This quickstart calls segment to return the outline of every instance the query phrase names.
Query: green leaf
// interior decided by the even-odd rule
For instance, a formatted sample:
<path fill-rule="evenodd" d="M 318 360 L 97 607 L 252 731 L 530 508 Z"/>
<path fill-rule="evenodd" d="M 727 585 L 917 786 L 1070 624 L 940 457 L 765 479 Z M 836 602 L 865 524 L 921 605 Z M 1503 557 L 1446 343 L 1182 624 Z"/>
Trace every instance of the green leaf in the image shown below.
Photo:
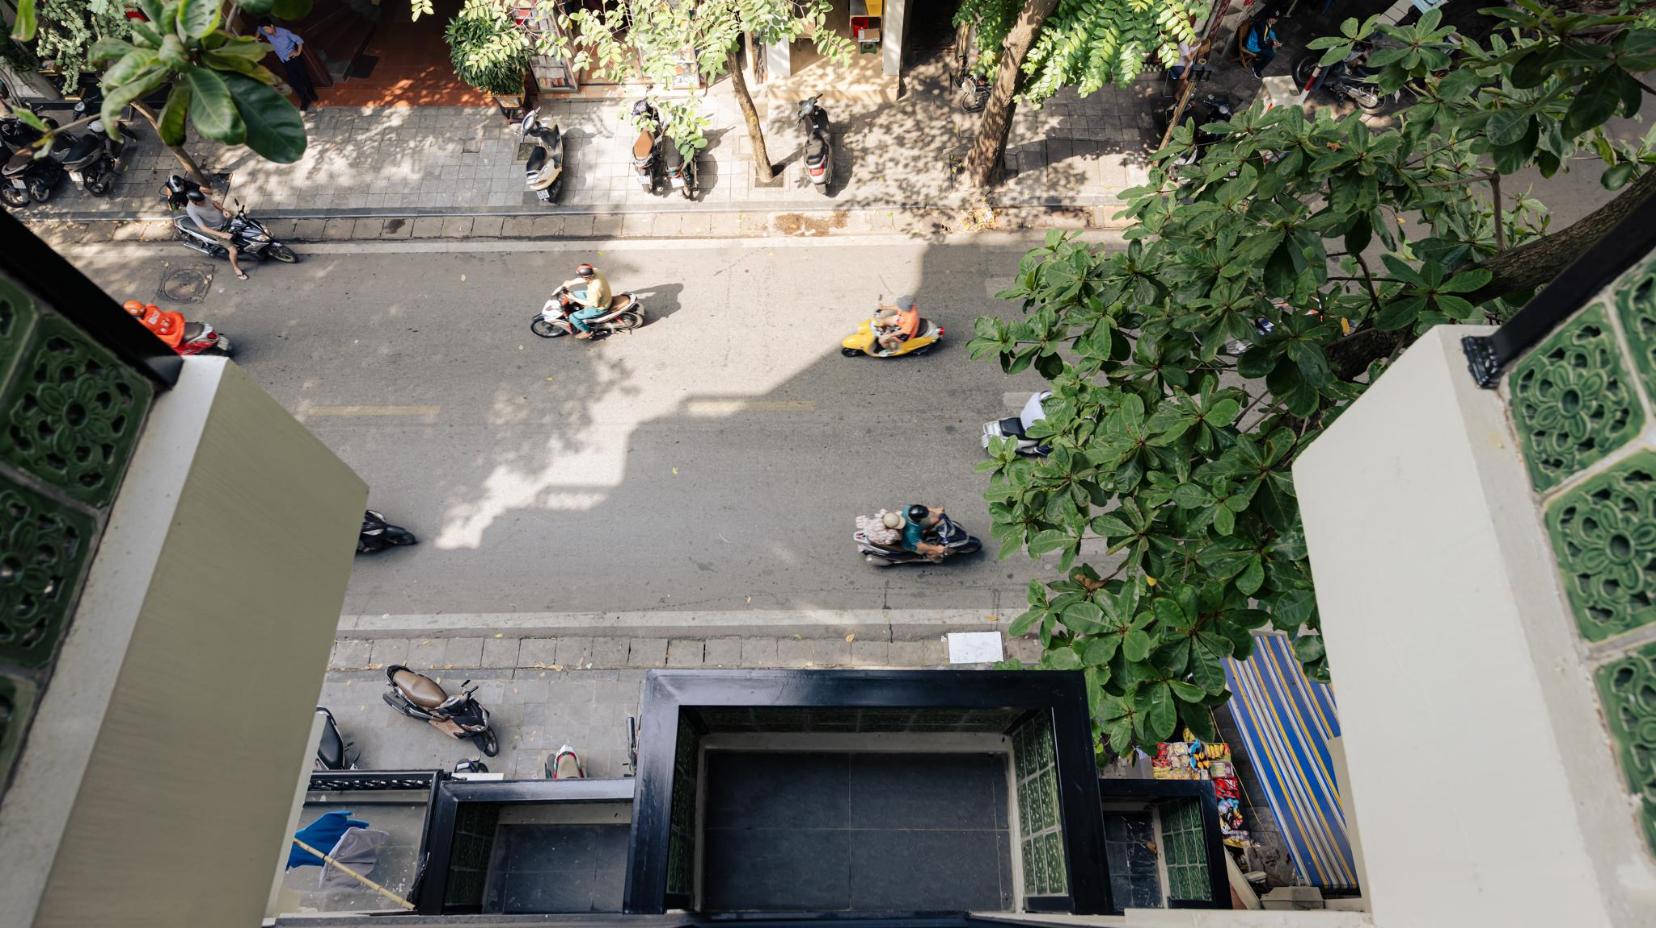
<path fill-rule="evenodd" d="M 1533 119 L 1529 112 L 1521 110 L 1502 110 L 1495 113 L 1488 122 L 1485 131 L 1486 138 L 1491 145 L 1498 146 L 1513 145 L 1523 138 L 1528 130 Z"/>
<path fill-rule="evenodd" d="M 1313 593 L 1308 590 L 1294 590 L 1283 594 L 1276 599 L 1272 610 L 1271 621 L 1275 627 L 1284 631 L 1294 632 L 1309 622 L 1316 613 L 1316 601 Z"/>
<path fill-rule="evenodd" d="M 1083 661 L 1090 667 L 1097 667 L 1107 665 L 1114 657 L 1118 651 L 1122 636 L 1112 634 L 1087 639 L 1083 647 L 1082 653 Z"/>
<path fill-rule="evenodd" d="M 184 144 L 186 136 L 186 120 L 190 98 L 190 87 L 182 81 L 174 84 L 157 121 L 157 131 L 165 145 L 176 146 Z"/>
<path fill-rule="evenodd" d="M 1203 415 L 1202 419 L 1206 424 L 1215 428 L 1224 428 L 1233 423 L 1241 410 L 1241 403 L 1234 399 L 1226 398 L 1214 403 Z"/>
<path fill-rule="evenodd" d="M 1531 89 L 1539 86 L 1551 76 L 1553 62 L 1557 59 L 1558 48 L 1542 46 L 1533 48 L 1521 56 L 1513 66 L 1509 78 L 1514 86 L 1520 89 Z"/>
<path fill-rule="evenodd" d="M 270 46 L 250 36 L 237 36 L 211 50 L 221 56 L 231 56 L 241 58 L 253 63 L 257 63 L 263 60 L 270 52 Z"/>
<path fill-rule="evenodd" d="M 1250 560 L 1245 568 L 1236 577 L 1235 581 L 1237 589 L 1245 595 L 1251 596 L 1259 591 L 1263 583 L 1264 577 L 1264 569 L 1262 559 L 1256 556 Z"/>
<path fill-rule="evenodd" d="M 1060 647 L 1047 651 L 1043 658 L 1043 664 L 1053 669 L 1060 670 L 1076 670 L 1081 669 L 1083 665 L 1081 657 L 1070 647 Z"/>
<path fill-rule="evenodd" d="M 226 74 L 222 78 L 231 91 L 235 106 L 246 129 L 246 145 L 262 157 L 277 163 L 294 163 L 303 156 L 307 145 L 303 122 L 297 108 L 284 97 L 258 81 L 240 74 Z"/>
<path fill-rule="evenodd" d="M 242 11 L 255 16 L 270 14 L 273 8 L 273 0 L 240 0 L 238 5 Z"/>
<path fill-rule="evenodd" d="M 1127 661 L 1137 663 L 1144 661 L 1148 656 L 1154 644 L 1153 640 L 1143 629 L 1133 629 L 1124 637 L 1121 648 L 1121 652 Z"/>
<path fill-rule="evenodd" d="M 236 106 L 224 77 L 210 69 L 192 66 L 184 72 L 184 79 L 191 90 L 189 105 L 190 121 L 203 136 L 228 144 L 239 144 L 246 139 L 246 127 L 237 113 Z"/>
<path fill-rule="evenodd" d="M 1602 73 L 1574 91 L 1564 122 L 1565 132 L 1570 135 L 1577 135 L 1599 126 L 1608 120 L 1623 102 L 1615 71 Z"/>
<path fill-rule="evenodd" d="M 99 65 L 122 59 L 136 48 L 133 44 L 119 39 L 111 38 L 100 38 L 90 47 L 87 57 L 90 64 Z"/>
<path fill-rule="evenodd" d="M 1174 733 L 1177 717 L 1176 709 L 1170 688 L 1165 685 L 1152 685 L 1148 690 L 1145 709 L 1145 732 L 1153 741 L 1165 741 Z"/>
<path fill-rule="evenodd" d="M 274 85 L 276 81 L 275 75 L 262 65 L 231 54 L 223 54 L 218 50 L 208 50 L 202 54 L 202 63 L 213 70 L 223 73 L 237 73 L 245 75 L 267 85 Z"/>
<path fill-rule="evenodd" d="M 1617 190 L 1626 184 L 1637 173 L 1637 166 L 1629 162 L 1620 162 L 1608 168 L 1601 177 L 1601 183 L 1607 190 Z"/>
<path fill-rule="evenodd" d="M 177 26 L 180 33 L 191 38 L 202 39 L 219 25 L 221 4 L 219 0 L 179 0 L 177 7 Z"/>
<path fill-rule="evenodd" d="M 1211 711 L 1204 706 L 1183 704 L 1178 707 L 1179 721 L 1202 741 L 1218 741 L 1220 736 Z"/>
<path fill-rule="evenodd" d="M 1294 258 L 1293 246 L 1289 240 L 1285 241 L 1275 249 L 1267 260 L 1264 271 L 1264 284 L 1271 293 L 1287 294 L 1292 292 L 1297 276 Z"/>
<path fill-rule="evenodd" d="M 118 131 L 119 116 L 126 107 L 160 85 L 169 72 L 162 66 L 156 65 L 136 75 L 127 83 L 117 86 L 105 88 L 106 95 L 101 106 L 100 115 L 107 131 L 113 133 Z"/>
<path fill-rule="evenodd" d="M 37 27 L 36 4 L 35 0 L 18 0 L 16 7 L 16 13 L 11 38 L 23 42 L 29 42 L 35 38 Z"/>
<path fill-rule="evenodd" d="M 1303 663 L 1311 663 L 1323 657 L 1325 653 L 1324 643 L 1319 635 L 1305 635 L 1298 638 L 1294 644 L 1295 655 Z"/>
<path fill-rule="evenodd" d="M 308 15 L 312 8 L 312 0 L 274 0 L 271 6 L 271 14 L 277 18 L 290 22 L 294 22 L 302 19 Z"/>
<path fill-rule="evenodd" d="M 133 48 L 106 71 L 102 80 L 106 87 L 114 87 L 131 82 L 134 78 L 159 64 L 159 56 L 154 51 Z"/>
<path fill-rule="evenodd" d="M 1173 680 L 1168 682 L 1174 696 L 1181 701 L 1191 703 L 1201 703 L 1208 694 L 1200 687 L 1184 681 Z"/>

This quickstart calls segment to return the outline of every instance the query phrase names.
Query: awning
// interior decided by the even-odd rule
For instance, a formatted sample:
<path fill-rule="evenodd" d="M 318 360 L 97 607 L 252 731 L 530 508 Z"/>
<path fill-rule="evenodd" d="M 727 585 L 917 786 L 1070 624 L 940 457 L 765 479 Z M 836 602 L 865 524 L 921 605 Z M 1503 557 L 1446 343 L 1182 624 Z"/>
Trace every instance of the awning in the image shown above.
<path fill-rule="evenodd" d="M 1247 661 L 1225 660 L 1225 674 L 1233 696 L 1228 704 L 1241 736 L 1254 780 L 1260 785 L 1287 844 L 1295 870 L 1306 883 L 1328 890 L 1356 890 L 1357 878 L 1327 742 L 1341 733 L 1331 688 L 1311 681 L 1303 673 L 1287 636 L 1274 632 L 1255 636 L 1255 651 Z"/>

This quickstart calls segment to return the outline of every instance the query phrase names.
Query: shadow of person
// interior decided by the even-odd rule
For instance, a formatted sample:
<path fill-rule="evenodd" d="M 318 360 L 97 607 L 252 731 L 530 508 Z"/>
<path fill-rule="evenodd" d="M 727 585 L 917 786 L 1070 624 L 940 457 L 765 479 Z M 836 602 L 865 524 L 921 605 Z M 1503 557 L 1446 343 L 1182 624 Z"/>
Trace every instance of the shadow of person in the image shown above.
<path fill-rule="evenodd" d="M 627 288 L 642 300 L 649 320 L 654 321 L 666 318 L 679 310 L 683 284 L 671 283 L 645 287 Z"/>

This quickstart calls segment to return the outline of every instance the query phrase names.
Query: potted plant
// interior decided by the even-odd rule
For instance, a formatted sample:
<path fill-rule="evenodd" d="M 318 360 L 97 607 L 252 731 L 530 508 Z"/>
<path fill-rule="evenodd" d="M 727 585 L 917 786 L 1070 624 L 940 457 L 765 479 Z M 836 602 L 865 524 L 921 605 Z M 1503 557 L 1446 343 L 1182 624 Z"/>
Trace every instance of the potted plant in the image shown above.
<path fill-rule="evenodd" d="M 504 112 L 521 108 L 526 74 L 531 56 L 529 37 L 513 18 L 514 0 L 466 0 L 460 12 L 445 28 L 445 37 L 451 48 L 451 57 L 457 76 L 468 85 L 493 95 Z"/>

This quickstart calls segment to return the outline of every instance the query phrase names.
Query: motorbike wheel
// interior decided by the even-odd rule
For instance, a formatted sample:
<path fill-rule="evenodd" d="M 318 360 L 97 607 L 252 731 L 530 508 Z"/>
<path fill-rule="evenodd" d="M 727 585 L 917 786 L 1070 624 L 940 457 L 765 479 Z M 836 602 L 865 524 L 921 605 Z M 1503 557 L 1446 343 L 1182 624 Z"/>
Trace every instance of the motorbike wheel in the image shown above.
<path fill-rule="evenodd" d="M 1313 56 L 1307 55 L 1296 60 L 1292 70 L 1292 74 L 1297 88 L 1304 88 L 1316 66 L 1318 59 Z"/>
<path fill-rule="evenodd" d="M 213 347 L 202 353 L 205 354 L 227 357 L 233 357 L 234 349 L 230 340 L 221 336 Z"/>
<path fill-rule="evenodd" d="M 850 358 L 859 357 L 865 353 L 860 349 L 842 347 L 840 350 L 842 356 Z"/>
<path fill-rule="evenodd" d="M 695 184 L 693 180 L 689 180 L 680 190 L 683 196 L 686 200 L 695 201 Z"/>
<path fill-rule="evenodd" d="M 113 191 L 114 181 L 111 173 L 100 173 L 93 176 L 86 177 L 84 184 L 85 189 L 94 196 L 107 196 Z"/>
<path fill-rule="evenodd" d="M 37 179 L 28 182 L 28 194 L 36 203 L 45 203 L 51 198 L 53 191 L 53 186 L 46 181 Z"/>
<path fill-rule="evenodd" d="M 498 741 L 491 728 L 484 731 L 472 734 L 471 740 L 485 756 L 492 757 L 496 756 L 498 752 Z"/>
<path fill-rule="evenodd" d="M 391 708 L 407 717 L 418 720 L 424 720 L 422 716 L 417 714 L 405 703 L 396 696 L 391 690 L 387 689 L 381 693 L 383 701 Z"/>
<path fill-rule="evenodd" d="M 384 535 L 391 545 L 396 546 L 412 545 L 417 544 L 417 538 L 413 533 L 395 526 L 388 526 Z"/>
<path fill-rule="evenodd" d="M 545 338 L 557 338 L 568 334 L 564 329 L 542 318 L 537 317 L 531 323 L 531 330 L 535 335 Z"/>
<path fill-rule="evenodd" d="M 294 264 L 300 260 L 298 256 L 290 247 L 280 244 L 274 244 L 264 253 L 273 259 L 283 263 Z"/>
<path fill-rule="evenodd" d="M 640 327 L 644 324 L 644 317 L 642 312 L 627 312 L 622 314 L 618 317 L 613 325 L 615 330 L 628 330 Z"/>
<path fill-rule="evenodd" d="M 14 208 L 23 208 L 28 206 L 30 202 L 28 194 L 24 191 L 17 189 L 9 185 L 0 188 L 0 202 L 4 202 L 6 206 Z"/>
<path fill-rule="evenodd" d="M 914 350 L 908 353 L 908 356 L 918 357 L 929 353 L 936 347 L 937 343 L 933 343 Z"/>
<path fill-rule="evenodd" d="M 965 555 L 974 554 L 982 550 L 982 545 L 980 541 L 974 538 L 953 553 L 956 555 Z"/>
<path fill-rule="evenodd" d="M 1372 111 L 1378 109 L 1382 102 L 1378 93 L 1366 87 L 1349 87 L 1346 92 L 1348 97 L 1360 108 L 1366 111 Z"/>

